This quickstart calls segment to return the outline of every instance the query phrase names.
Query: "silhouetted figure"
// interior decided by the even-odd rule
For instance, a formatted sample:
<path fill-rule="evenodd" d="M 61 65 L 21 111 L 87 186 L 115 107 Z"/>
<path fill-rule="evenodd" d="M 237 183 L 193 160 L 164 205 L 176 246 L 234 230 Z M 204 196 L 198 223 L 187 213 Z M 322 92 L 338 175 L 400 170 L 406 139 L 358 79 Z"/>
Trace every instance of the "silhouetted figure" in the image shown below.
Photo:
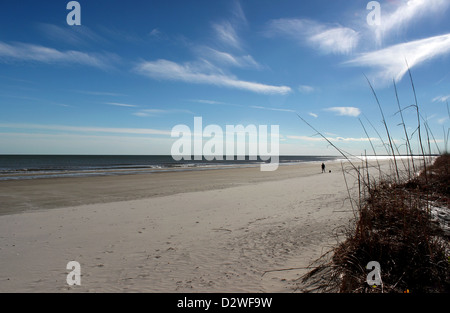
<path fill-rule="evenodd" d="M 325 171 L 325 165 L 323 162 L 321 166 L 322 170 L 322 173 L 326 172 Z"/>

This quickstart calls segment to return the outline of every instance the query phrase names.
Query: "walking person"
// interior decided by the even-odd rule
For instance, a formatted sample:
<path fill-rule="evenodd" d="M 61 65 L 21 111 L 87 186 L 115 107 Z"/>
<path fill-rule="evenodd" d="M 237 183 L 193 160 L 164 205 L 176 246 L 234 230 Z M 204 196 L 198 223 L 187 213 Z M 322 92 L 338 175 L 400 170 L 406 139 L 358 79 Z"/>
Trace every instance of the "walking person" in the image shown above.
<path fill-rule="evenodd" d="M 325 173 L 325 165 L 323 162 L 321 166 L 322 169 L 322 173 Z"/>

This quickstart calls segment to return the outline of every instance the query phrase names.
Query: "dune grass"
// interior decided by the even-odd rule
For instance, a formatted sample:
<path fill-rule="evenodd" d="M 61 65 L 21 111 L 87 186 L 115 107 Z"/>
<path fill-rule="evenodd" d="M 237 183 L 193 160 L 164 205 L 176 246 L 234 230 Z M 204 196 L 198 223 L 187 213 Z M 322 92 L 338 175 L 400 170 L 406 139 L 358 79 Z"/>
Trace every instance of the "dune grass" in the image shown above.
<path fill-rule="evenodd" d="M 448 229 L 442 228 L 442 222 L 448 226 L 450 214 L 450 157 L 444 128 L 444 149 L 438 149 L 441 155 L 433 158 L 431 154 L 431 139 L 437 144 L 433 134 L 421 114 L 411 73 L 409 72 L 415 104 L 405 108 L 401 107 L 396 87 L 394 82 L 396 100 L 405 137 L 406 157 L 399 158 L 399 150 L 392 137 L 377 95 L 369 80 L 368 82 L 380 111 L 388 140 L 383 140 L 380 135 L 381 142 L 387 142 L 386 149 L 392 158 L 391 173 L 383 173 L 377 160 L 378 180 L 369 174 L 372 166 L 368 164 L 367 158 L 362 158 L 362 166 L 356 166 L 347 154 L 327 140 L 334 147 L 350 162 L 350 171 L 345 171 L 343 166 L 344 177 L 351 172 L 357 176 L 358 186 L 358 198 L 349 198 L 356 217 L 352 226 L 347 229 L 343 240 L 311 265 L 312 270 L 303 276 L 299 283 L 299 288 L 305 292 L 385 293 L 420 292 L 450 292 L 450 250 Z M 377 261 L 380 265 L 381 284 L 369 285 L 367 279 L 370 269 L 365 268 L 370 261 Z M 417 124 L 413 133 L 409 135 L 403 117 L 403 110 L 413 108 L 417 115 Z M 419 153 L 414 156 L 410 140 L 414 134 L 418 137 Z M 442 209 L 442 219 L 437 218 L 431 209 L 437 207 Z M 369 139 L 366 128 L 360 119 L 363 129 Z M 426 132 L 426 142 L 423 132 L 424 128 Z M 306 123 L 316 131 L 312 126 L 299 116 Z M 376 153 L 371 142 L 374 155 Z"/>
<path fill-rule="evenodd" d="M 409 290 L 413 292 L 450 292 L 448 241 L 448 237 L 440 227 L 433 222 L 430 210 L 430 203 L 448 207 L 450 197 L 449 188 L 450 177 L 448 169 L 450 164 L 450 156 L 446 155 L 438 158 L 433 166 L 429 167 L 428 172 L 430 177 L 426 178 L 424 172 L 415 179 L 402 183 L 389 183 L 382 181 L 373 185 L 367 197 L 361 205 L 357 222 L 353 233 L 349 234 L 346 240 L 335 248 L 332 260 L 335 270 L 340 277 L 339 292 L 403 292 Z M 366 279 L 368 272 L 366 265 L 371 261 L 376 261 L 380 263 L 381 269 L 382 285 L 375 288 L 367 284 Z"/>

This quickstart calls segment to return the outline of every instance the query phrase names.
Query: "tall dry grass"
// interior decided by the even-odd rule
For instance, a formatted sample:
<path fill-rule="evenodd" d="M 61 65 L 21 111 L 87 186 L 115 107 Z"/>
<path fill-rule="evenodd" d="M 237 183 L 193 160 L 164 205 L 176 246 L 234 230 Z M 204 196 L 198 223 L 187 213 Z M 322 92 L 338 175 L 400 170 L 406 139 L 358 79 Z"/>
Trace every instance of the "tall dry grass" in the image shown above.
<path fill-rule="evenodd" d="M 426 120 L 422 117 L 411 72 L 409 69 L 410 82 L 415 101 L 413 105 L 402 108 L 394 80 L 396 104 L 405 136 L 406 155 L 401 155 L 391 135 L 390 128 L 386 121 L 381 104 L 371 83 L 367 80 L 380 112 L 388 140 L 386 141 L 378 134 L 393 162 L 389 172 L 383 172 L 378 161 L 376 167 L 379 176 L 374 178 L 374 171 L 366 158 L 361 158 L 361 166 L 357 166 L 353 158 L 331 142 L 299 115 L 300 119 L 313 129 L 346 158 L 350 165 L 350 171 L 343 168 L 344 177 L 350 173 L 357 176 L 358 186 L 358 196 L 352 198 L 349 191 L 350 202 L 355 213 L 354 224 L 346 230 L 345 239 L 311 265 L 312 270 L 302 277 L 298 287 L 303 291 L 316 292 L 450 292 L 450 258 L 449 233 L 444 231 L 434 220 L 430 210 L 432 206 L 450 210 L 450 156 L 448 152 L 448 130 L 444 132 L 444 146 L 441 150 Z M 366 267 L 371 260 L 379 262 L 381 269 L 381 285 L 371 286 L 366 282 L 369 271 Z M 409 135 L 402 113 L 408 109 L 413 109 L 417 117 L 417 124 L 414 131 Z M 414 156 L 411 140 L 416 133 L 420 152 Z M 432 162 L 431 147 L 432 139 L 441 155 Z M 364 123 L 360 120 L 366 136 L 370 139 Z M 370 142 L 374 155 L 377 156 L 372 142 Z"/>

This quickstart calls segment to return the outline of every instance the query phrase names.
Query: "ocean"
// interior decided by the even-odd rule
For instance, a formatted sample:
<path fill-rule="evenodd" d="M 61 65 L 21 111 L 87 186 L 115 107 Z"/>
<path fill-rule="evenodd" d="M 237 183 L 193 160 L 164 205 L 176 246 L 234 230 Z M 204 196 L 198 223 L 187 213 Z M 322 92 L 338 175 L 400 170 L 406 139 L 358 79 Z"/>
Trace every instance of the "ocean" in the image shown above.
<path fill-rule="evenodd" d="M 236 156 L 233 160 L 216 160 L 212 161 L 202 160 L 188 160 L 176 161 L 169 155 L 150 155 L 148 156 L 140 155 L 40 155 L 0 155 L 0 181 L 10 180 L 33 179 L 59 177 L 94 176 L 134 174 L 168 171 L 186 171 L 214 169 L 258 166 L 264 162 L 260 160 L 252 161 L 247 156 L 245 160 L 237 160 Z M 279 163 L 283 165 L 307 162 L 324 162 L 337 160 L 341 158 L 336 156 L 280 156 Z"/>

